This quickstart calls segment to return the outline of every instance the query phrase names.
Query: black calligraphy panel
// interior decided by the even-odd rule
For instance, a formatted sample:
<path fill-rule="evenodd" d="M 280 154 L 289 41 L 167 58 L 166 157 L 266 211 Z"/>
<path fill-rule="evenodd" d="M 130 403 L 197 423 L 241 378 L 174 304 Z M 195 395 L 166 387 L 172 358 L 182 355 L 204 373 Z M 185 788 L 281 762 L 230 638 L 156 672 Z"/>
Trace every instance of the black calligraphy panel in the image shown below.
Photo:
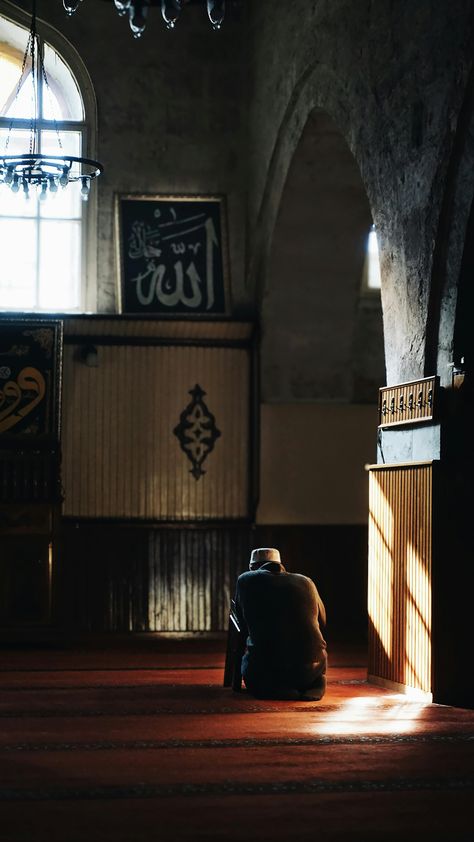
<path fill-rule="evenodd" d="M 59 397 L 61 322 L 6 320 L 1 319 L 0 324 L 0 441 L 6 436 L 38 439 L 42 437 L 59 438 Z"/>
<path fill-rule="evenodd" d="M 223 215 L 223 199 L 216 197 L 138 197 L 128 196 L 119 198 L 118 220 L 119 224 L 121 275 L 121 309 L 123 313 L 146 314 L 187 314 L 216 315 L 226 313 L 225 254 L 225 235 Z"/>

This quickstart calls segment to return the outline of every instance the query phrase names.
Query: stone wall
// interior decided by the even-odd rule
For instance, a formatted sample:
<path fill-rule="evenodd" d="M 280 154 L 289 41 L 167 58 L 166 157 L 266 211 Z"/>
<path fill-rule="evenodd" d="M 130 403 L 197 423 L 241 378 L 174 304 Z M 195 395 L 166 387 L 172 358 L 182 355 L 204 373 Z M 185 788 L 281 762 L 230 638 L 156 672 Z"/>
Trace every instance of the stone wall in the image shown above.
<path fill-rule="evenodd" d="M 69 20 L 59 0 L 43 0 L 37 13 L 69 40 L 79 53 L 91 77 L 98 104 L 98 156 L 104 167 L 104 175 L 98 180 L 98 311 L 116 312 L 116 282 L 117 274 L 114 219 L 114 196 L 120 193 L 225 194 L 227 199 L 233 313 L 238 314 L 247 309 L 244 276 L 245 237 L 245 157 L 243 150 L 245 131 L 245 75 L 243 17 L 240 9 L 230 6 L 223 29 L 215 33 L 208 22 L 205 7 L 191 5 L 184 8 L 174 31 L 165 29 L 159 6 L 150 8 L 147 27 L 141 39 L 133 39 L 127 20 L 119 17 L 112 2 L 84 0 L 76 14 Z"/>
<path fill-rule="evenodd" d="M 385 347 L 388 383 L 434 373 L 437 367 L 443 379 L 451 357 L 457 281 L 474 185 L 474 142 L 472 96 L 472 0 L 294 0 L 276 5 L 269 0 L 228 3 L 225 25 L 218 34 L 211 30 L 202 4 L 186 4 L 175 31 L 166 31 L 158 8 L 152 7 L 143 39 L 133 40 L 126 21 L 120 19 L 111 3 L 85 1 L 70 20 L 57 0 L 42 0 L 39 14 L 75 45 L 89 72 L 97 95 L 99 123 L 99 156 L 106 168 L 99 184 L 98 310 L 112 313 L 116 308 L 116 257 L 114 243 L 114 194 L 133 192 L 225 193 L 228 199 L 233 314 L 254 313 L 265 285 L 273 231 L 288 170 L 307 118 L 316 106 L 333 118 L 357 161 L 381 242 Z M 23 0 L 18 4 L 29 12 L 29 3 Z"/>
<path fill-rule="evenodd" d="M 268 0 L 249 4 L 252 51 L 249 163 L 251 188 L 249 207 L 251 240 L 249 261 L 252 283 L 262 288 L 265 282 L 268 249 L 288 168 L 308 115 L 315 106 L 326 110 L 342 132 L 359 165 L 381 241 L 382 257 L 384 328 L 388 383 L 399 382 L 432 373 L 438 363 L 443 378 L 452 347 L 455 290 L 472 190 L 472 178 L 462 162 L 472 154 L 472 126 L 461 119 L 472 58 L 472 3 L 467 0 L 427 0 L 396 2 L 389 0 L 317 0 L 299 0 L 276 7 Z M 441 360 L 437 360 L 440 343 L 445 350 Z M 448 240 L 453 245 L 447 256 Z"/>

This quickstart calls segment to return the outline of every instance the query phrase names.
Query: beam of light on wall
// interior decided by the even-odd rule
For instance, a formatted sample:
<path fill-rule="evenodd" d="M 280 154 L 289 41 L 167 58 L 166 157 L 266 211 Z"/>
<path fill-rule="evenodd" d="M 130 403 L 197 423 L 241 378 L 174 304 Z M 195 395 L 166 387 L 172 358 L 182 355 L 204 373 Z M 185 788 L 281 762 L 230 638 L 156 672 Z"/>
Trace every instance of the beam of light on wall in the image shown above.
<path fill-rule="evenodd" d="M 381 290 L 380 260 L 377 235 L 375 227 L 373 225 L 368 237 L 367 255 L 368 259 L 367 278 L 367 284 L 369 289 L 374 290 Z"/>
<path fill-rule="evenodd" d="M 407 547 L 406 586 L 407 590 L 406 599 L 405 658 L 405 684 L 430 692 L 431 688 L 431 601 L 431 579 L 429 573 L 429 566 L 416 547 L 410 542 Z"/>
<path fill-rule="evenodd" d="M 383 648 L 385 657 L 390 661 L 392 654 L 393 585 L 392 581 L 393 573 L 393 545 L 394 519 L 391 507 L 374 474 L 370 474 L 369 539 L 368 600 L 368 610 L 373 632 L 377 636 Z"/>
<path fill-rule="evenodd" d="M 414 733 L 419 729 L 418 720 L 429 705 L 409 700 L 406 695 L 387 693 L 381 696 L 356 697 L 349 699 L 337 709 L 334 714 L 327 714 L 316 723 L 310 723 L 308 731 L 314 734 L 340 735 L 347 734 L 403 734 Z"/>

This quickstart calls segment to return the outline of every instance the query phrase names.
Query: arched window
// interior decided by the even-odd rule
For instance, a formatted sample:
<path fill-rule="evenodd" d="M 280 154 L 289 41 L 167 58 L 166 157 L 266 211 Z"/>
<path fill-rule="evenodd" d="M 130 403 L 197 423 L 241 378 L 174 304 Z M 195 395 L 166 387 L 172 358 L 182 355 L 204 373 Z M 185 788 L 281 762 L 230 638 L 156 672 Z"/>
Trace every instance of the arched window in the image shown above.
<path fill-rule="evenodd" d="M 367 238 L 367 244 L 365 260 L 363 269 L 362 290 L 363 294 L 380 294 L 381 288 L 381 282 L 380 259 L 377 234 L 375 226 L 373 224 Z"/>
<path fill-rule="evenodd" d="M 0 185 L 0 309 L 14 311 L 71 312 L 85 309 L 86 245 L 84 236 L 86 215 L 90 210 L 81 199 L 80 184 L 72 184 L 49 195 L 46 201 L 40 201 L 34 190 L 28 199 L 21 190 L 15 194 L 4 185 Z M 36 100 L 33 96 L 31 68 L 26 67 L 22 78 L 22 63 L 28 37 L 28 29 L 0 15 L 0 149 L 3 154 L 21 154 L 29 152 L 31 119 L 38 120 L 40 152 L 56 155 L 67 154 L 77 156 L 86 155 L 86 121 L 84 104 L 78 84 L 71 70 L 57 50 L 40 37 L 48 85 L 38 78 Z"/>

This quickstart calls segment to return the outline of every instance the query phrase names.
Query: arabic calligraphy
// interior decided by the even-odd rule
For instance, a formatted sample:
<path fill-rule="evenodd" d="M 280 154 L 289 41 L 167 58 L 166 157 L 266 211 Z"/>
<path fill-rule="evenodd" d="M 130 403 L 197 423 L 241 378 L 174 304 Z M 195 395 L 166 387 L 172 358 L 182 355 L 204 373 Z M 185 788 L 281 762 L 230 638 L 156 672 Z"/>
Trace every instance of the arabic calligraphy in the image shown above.
<path fill-rule="evenodd" d="M 36 343 L 37 341 L 46 354 L 46 356 L 51 356 L 54 343 L 54 335 L 50 329 L 46 328 L 30 330 L 24 330 L 24 336 L 31 336 Z"/>
<path fill-rule="evenodd" d="M 36 408 L 44 398 L 46 391 L 46 385 L 44 377 L 40 371 L 33 367 L 25 367 L 18 374 L 16 380 L 8 380 L 0 390 L 0 433 L 4 433 L 19 423 Z"/>
<path fill-rule="evenodd" d="M 135 201 L 123 210 L 125 222 L 124 263 L 126 270 L 125 307 L 130 311 L 135 301 L 139 310 L 191 312 L 223 312 L 223 295 L 222 258 L 218 227 L 218 203 L 206 202 L 175 203 L 157 202 L 158 207 L 150 207 L 151 202 Z"/>

